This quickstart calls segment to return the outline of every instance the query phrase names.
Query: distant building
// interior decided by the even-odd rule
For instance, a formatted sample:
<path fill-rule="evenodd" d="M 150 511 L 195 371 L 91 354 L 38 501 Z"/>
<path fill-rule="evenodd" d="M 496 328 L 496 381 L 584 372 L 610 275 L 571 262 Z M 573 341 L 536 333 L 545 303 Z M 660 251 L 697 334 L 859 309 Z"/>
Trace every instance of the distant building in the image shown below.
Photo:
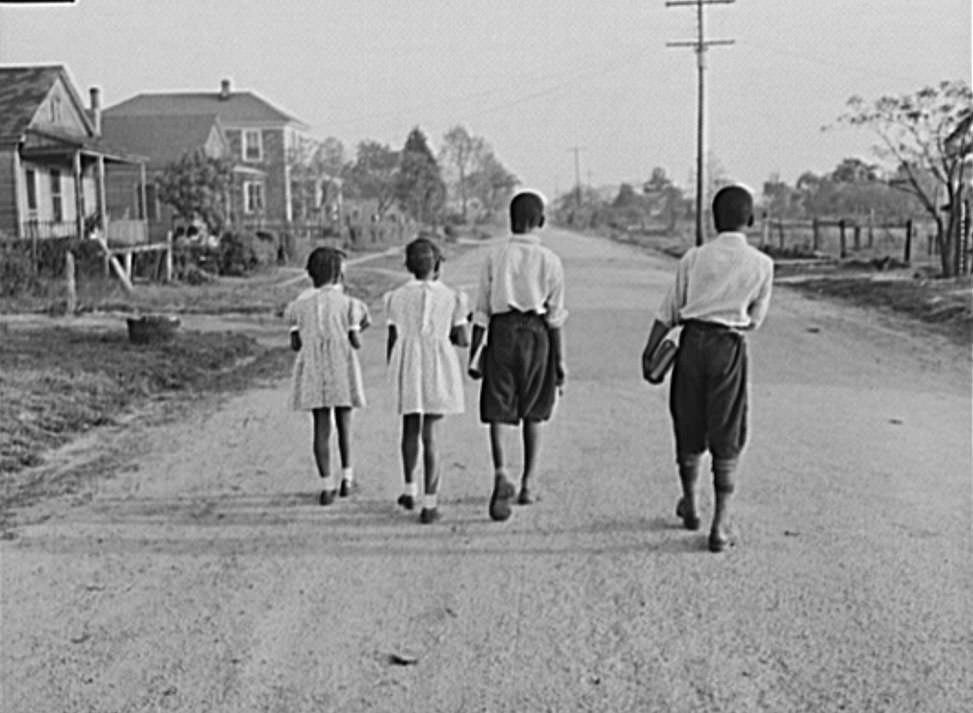
<path fill-rule="evenodd" d="M 104 142 L 101 135 L 100 90 L 90 89 L 90 108 L 86 109 L 63 65 L 36 65 L 32 66 L 0 66 L 0 232 L 19 238 L 39 238 L 82 236 L 95 227 L 106 229 L 109 237 L 131 242 L 144 239 L 144 221 L 112 221 L 105 188 L 105 165 L 124 165 L 137 174 L 141 170 L 142 160 Z"/>
<path fill-rule="evenodd" d="M 233 91 L 229 80 L 223 79 L 218 91 L 204 92 L 141 93 L 104 110 L 104 117 L 113 119 L 144 117 L 157 119 L 181 117 L 215 117 L 229 147 L 230 156 L 241 165 L 256 171 L 248 177 L 243 175 L 236 190 L 238 194 L 232 202 L 240 207 L 240 215 L 231 217 L 236 221 L 253 226 L 287 224 L 294 219 L 291 173 L 292 154 L 307 139 L 308 125 L 287 113 L 251 91 Z"/>

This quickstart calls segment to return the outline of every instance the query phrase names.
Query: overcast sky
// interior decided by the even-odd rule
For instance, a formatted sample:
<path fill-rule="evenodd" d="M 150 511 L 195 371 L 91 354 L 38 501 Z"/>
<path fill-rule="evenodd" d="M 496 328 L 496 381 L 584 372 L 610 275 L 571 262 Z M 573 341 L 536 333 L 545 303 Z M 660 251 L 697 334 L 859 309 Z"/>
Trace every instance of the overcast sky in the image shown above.
<path fill-rule="evenodd" d="M 309 124 L 317 137 L 336 136 L 352 151 L 359 140 L 376 139 L 399 149 L 412 126 L 421 126 L 437 150 L 444 132 L 459 122 L 491 143 L 502 162 L 527 184 L 549 193 L 570 189 L 575 179 L 574 146 L 580 146 L 581 180 L 599 185 L 644 180 L 655 166 L 663 166 L 676 181 L 688 185 L 695 155 L 696 69 L 691 49 L 666 49 L 666 41 L 695 38 L 695 10 L 665 7 L 665 0 L 285 0 L 254 2 L 209 0 L 78 0 L 75 4 L 0 5 L 0 64 L 63 63 L 85 96 L 88 86 L 99 85 L 108 106 L 141 91 L 217 90 L 222 77 L 231 78 L 235 89 L 251 89 Z M 729 176 L 757 187 L 774 171 L 791 183 L 803 170 L 828 171 L 847 155 L 869 159 L 870 135 L 852 130 L 820 131 L 840 114 L 848 97 L 907 93 L 943 79 L 971 78 L 971 0 L 739 0 L 706 9 L 706 36 L 736 41 L 707 52 L 708 146 Z"/>

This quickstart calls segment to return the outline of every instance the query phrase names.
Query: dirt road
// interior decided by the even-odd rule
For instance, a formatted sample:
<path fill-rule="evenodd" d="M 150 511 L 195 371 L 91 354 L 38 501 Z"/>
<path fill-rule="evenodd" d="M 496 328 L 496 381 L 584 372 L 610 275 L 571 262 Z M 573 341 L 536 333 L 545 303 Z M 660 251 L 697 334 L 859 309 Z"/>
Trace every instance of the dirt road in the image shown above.
<path fill-rule="evenodd" d="M 753 435 L 742 473 L 734 523 L 740 544 L 722 555 L 707 553 L 704 534 L 683 531 L 673 513 L 677 492 L 665 390 L 640 382 L 638 360 L 650 318 L 670 277 L 672 265 L 621 245 L 549 230 L 545 238 L 564 258 L 568 276 L 568 389 L 549 428 L 537 486 L 542 500 L 500 525 L 487 520 L 490 479 L 485 432 L 475 419 L 475 386 L 468 387 L 469 412 L 444 423 L 444 521 L 425 527 L 393 505 L 400 488 L 398 424 L 384 379 L 382 328 L 367 334 L 363 356 L 370 405 L 355 416 L 359 494 L 326 509 L 318 507 L 306 417 L 286 411 L 286 381 L 201 410 L 184 422 L 141 430 L 132 467 L 82 493 L 17 514 L 21 523 L 2 544 L 2 711 L 158 711 L 517 711 L 917 711 L 943 713 L 973 710 L 970 526 L 971 420 L 969 353 L 933 337 L 918 337 L 871 314 L 778 291 L 766 327 L 751 338 Z M 447 265 L 446 281 L 472 288 L 480 252 Z"/>

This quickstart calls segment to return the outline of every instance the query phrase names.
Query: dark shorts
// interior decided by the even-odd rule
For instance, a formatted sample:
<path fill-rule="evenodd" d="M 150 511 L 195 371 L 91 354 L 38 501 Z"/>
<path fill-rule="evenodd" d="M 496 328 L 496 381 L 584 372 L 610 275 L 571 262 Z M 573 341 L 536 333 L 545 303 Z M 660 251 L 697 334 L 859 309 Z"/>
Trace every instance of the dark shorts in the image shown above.
<path fill-rule="evenodd" d="M 482 383 L 480 395 L 480 418 L 483 423 L 497 423 L 518 424 L 522 421 L 546 421 L 551 417 L 556 399 L 556 371 L 546 322 L 542 316 L 534 313 L 510 312 L 492 316 L 488 327 L 487 344 L 484 354 Z"/>
<path fill-rule="evenodd" d="M 670 394 L 670 409 L 674 425 L 677 456 L 697 455 L 709 450 L 715 460 L 733 460 L 739 456 L 746 443 L 748 399 L 746 339 L 742 334 L 721 326 L 690 321 L 684 326 L 672 375 Z"/>

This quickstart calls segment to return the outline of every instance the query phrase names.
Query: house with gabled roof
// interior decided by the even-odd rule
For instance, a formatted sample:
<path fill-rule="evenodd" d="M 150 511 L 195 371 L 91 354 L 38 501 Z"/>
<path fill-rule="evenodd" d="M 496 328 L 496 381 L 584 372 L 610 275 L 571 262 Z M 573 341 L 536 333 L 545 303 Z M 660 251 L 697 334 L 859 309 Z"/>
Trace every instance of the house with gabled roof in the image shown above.
<path fill-rule="evenodd" d="M 92 228 L 99 227 L 113 237 L 113 228 L 121 228 L 126 242 L 143 238 L 144 225 L 136 221 L 111 225 L 104 182 L 106 165 L 126 165 L 138 172 L 143 161 L 107 144 L 101 135 L 100 89 L 90 89 L 90 108 L 85 107 L 65 68 L 60 65 L 34 65 L 30 66 L 0 66 L 0 233 L 17 238 L 38 238 L 84 236 Z"/>
<path fill-rule="evenodd" d="M 145 174 L 147 182 L 143 183 L 140 175 L 120 166 L 108 171 L 107 190 L 110 202 L 121 206 L 127 199 L 136 214 L 148 220 L 152 240 L 161 240 L 179 219 L 173 207 L 161 203 L 157 196 L 155 180 L 171 164 L 177 162 L 187 154 L 199 152 L 211 158 L 232 159 L 232 150 L 219 118 L 214 114 L 177 114 L 123 115 L 107 114 L 102 118 L 103 136 L 114 145 L 147 158 Z M 243 187 L 249 183 L 263 187 L 266 177 L 261 169 L 238 163 L 233 168 L 233 182 L 224 198 L 230 217 L 243 215 L 245 211 Z"/>
<path fill-rule="evenodd" d="M 292 221 L 294 212 L 289 157 L 309 129 L 308 125 L 251 91 L 233 91 L 229 80 L 223 79 L 217 92 L 184 92 L 140 93 L 104 110 L 105 118 L 158 118 L 215 116 L 226 138 L 232 158 L 240 165 L 263 172 L 261 177 L 255 175 L 240 181 L 237 195 L 233 201 L 241 206 L 240 215 L 231 217 L 237 222 L 253 226 L 287 224 Z"/>

